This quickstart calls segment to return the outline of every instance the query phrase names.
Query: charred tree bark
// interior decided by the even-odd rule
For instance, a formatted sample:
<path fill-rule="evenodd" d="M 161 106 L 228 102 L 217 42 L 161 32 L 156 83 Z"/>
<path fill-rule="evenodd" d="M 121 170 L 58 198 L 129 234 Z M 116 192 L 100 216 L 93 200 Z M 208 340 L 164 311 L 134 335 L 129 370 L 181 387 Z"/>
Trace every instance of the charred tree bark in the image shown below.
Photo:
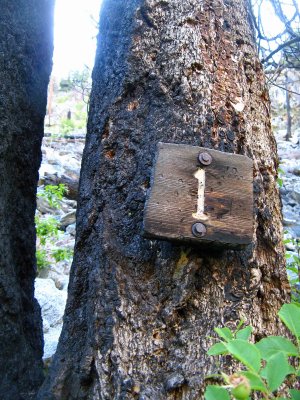
<path fill-rule="evenodd" d="M 43 123 L 46 109 L 47 89 L 52 63 L 52 18 L 54 4 L 53 0 L 21 0 L 11 1 L 0 0 L 0 168 L 0 332 L 0 398 L 6 400 L 31 399 L 35 397 L 37 391 L 43 380 L 42 361 L 43 345 L 41 312 L 38 304 L 34 297 L 34 281 L 36 273 L 35 248 L 35 228 L 34 219 L 36 204 L 36 187 L 38 179 L 38 170 L 41 160 L 41 142 L 43 134 Z"/>
<path fill-rule="evenodd" d="M 281 208 L 276 181 L 277 160 L 275 140 L 271 133 L 269 99 L 262 69 L 257 56 L 246 0 L 145 0 L 119 1 L 104 0 L 100 24 L 100 34 L 94 71 L 87 141 L 84 153 L 80 187 L 76 245 L 63 330 L 51 370 L 38 399 L 137 399 L 144 400 L 199 399 L 202 395 L 204 377 L 218 368 L 206 352 L 210 345 L 214 327 L 225 324 L 233 328 L 241 317 L 254 326 L 256 340 L 268 333 L 278 333 L 280 328 L 276 314 L 282 302 L 289 298 L 282 243 Z M 222 252 L 142 238 L 142 221 L 146 195 L 153 166 L 156 144 L 160 141 L 198 145 L 231 153 L 245 154 L 254 160 L 255 232 L 252 245 L 243 251 L 226 250 Z"/>

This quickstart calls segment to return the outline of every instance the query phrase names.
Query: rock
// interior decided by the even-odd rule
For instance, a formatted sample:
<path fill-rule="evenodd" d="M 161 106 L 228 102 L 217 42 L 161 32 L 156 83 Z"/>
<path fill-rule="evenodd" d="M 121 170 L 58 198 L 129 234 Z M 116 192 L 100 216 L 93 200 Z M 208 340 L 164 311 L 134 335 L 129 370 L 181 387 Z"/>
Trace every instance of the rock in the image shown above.
<path fill-rule="evenodd" d="M 54 174 L 45 174 L 44 180 L 44 184 L 47 185 L 56 185 L 63 184 L 67 187 L 67 191 L 65 195 L 68 199 L 77 200 L 79 181 L 79 175 L 72 175 L 77 177 L 76 178 L 76 179 L 70 177 L 64 174 L 60 175 Z"/>
<path fill-rule="evenodd" d="M 299 218 L 298 220 L 298 225 L 296 225 L 291 228 L 291 232 L 292 232 L 294 238 L 300 238 L 300 229 Z"/>
<path fill-rule="evenodd" d="M 37 208 L 40 213 L 45 214 L 58 214 L 59 212 L 58 210 L 53 207 L 51 207 L 46 199 L 42 197 L 38 196 L 37 197 Z"/>
<path fill-rule="evenodd" d="M 40 180 L 42 180 L 43 182 L 44 177 L 48 175 L 57 175 L 61 173 L 62 171 L 62 167 L 58 168 L 45 162 L 44 164 L 43 162 L 39 170 L 39 174 Z"/>
<path fill-rule="evenodd" d="M 76 233 L 76 224 L 74 224 L 76 223 L 72 224 L 68 226 L 67 225 L 66 232 L 75 237 Z"/>
<path fill-rule="evenodd" d="M 285 142 L 286 133 L 286 129 L 276 129 L 275 136 L 276 134 L 277 143 L 279 144 L 281 142 Z"/>
<path fill-rule="evenodd" d="M 290 207 L 294 207 L 298 204 L 297 203 L 295 200 L 288 198 L 288 204 Z"/>
<path fill-rule="evenodd" d="M 283 186 L 279 188 L 280 194 L 283 198 L 284 197 L 289 193 L 287 189 Z"/>
<path fill-rule="evenodd" d="M 70 233 L 65 232 L 54 244 L 55 247 L 58 248 L 66 248 L 73 249 L 74 247 L 75 242 L 74 237 L 69 234 Z"/>
<path fill-rule="evenodd" d="M 294 185 L 293 190 L 291 194 L 291 196 L 293 199 L 299 203 L 300 203 L 300 182 Z"/>
<path fill-rule="evenodd" d="M 291 251 L 295 251 L 296 247 L 292 240 L 285 243 L 286 250 Z"/>
<path fill-rule="evenodd" d="M 60 152 L 59 150 L 59 156 L 65 156 L 69 154 L 69 151 L 65 150 L 61 150 Z"/>
<path fill-rule="evenodd" d="M 75 132 L 71 134 L 66 134 L 65 133 L 64 138 L 71 139 L 85 139 L 86 135 L 83 133 L 75 133 Z"/>
<path fill-rule="evenodd" d="M 297 224 L 297 216 L 292 212 L 287 210 L 286 212 L 284 209 L 283 216 L 283 225 L 286 226 L 292 226 Z"/>
<path fill-rule="evenodd" d="M 77 202 L 74 200 L 69 200 L 64 198 L 60 203 L 60 210 L 62 210 L 65 214 L 68 213 L 77 208 Z"/>
<path fill-rule="evenodd" d="M 284 233 L 284 239 L 287 243 L 285 245 L 286 249 L 291 251 L 295 251 L 295 244 L 293 243 L 294 241 L 294 235 L 292 229 L 293 228 L 288 228 Z"/>
<path fill-rule="evenodd" d="M 48 274 L 48 278 L 50 279 L 54 282 L 55 286 L 58 290 L 63 290 L 67 289 L 69 281 L 69 277 L 66 275 L 62 273 L 58 273 L 58 272 L 51 269 L 50 269 Z"/>
<path fill-rule="evenodd" d="M 65 199 L 65 198 L 61 201 L 65 204 L 74 209 L 78 208 L 77 207 L 77 202 L 75 200 Z"/>
<path fill-rule="evenodd" d="M 49 268 L 45 268 L 41 271 L 39 273 L 39 278 L 46 279 L 50 279 L 54 282 L 55 286 L 58 290 L 66 290 L 68 286 L 69 280 L 69 276 L 72 259 L 71 257 L 70 259 L 59 261 L 54 264 L 52 264 Z"/>
<path fill-rule="evenodd" d="M 45 343 L 44 350 L 44 358 L 49 358 L 54 354 L 62 326 L 62 321 L 67 297 L 67 293 L 63 291 L 59 291 L 55 286 L 53 280 L 47 279 L 36 278 L 35 283 L 35 295 L 41 307 L 42 313 L 44 333 L 45 333 L 44 338 Z"/>
<path fill-rule="evenodd" d="M 62 326 L 58 327 L 57 327 L 50 330 L 46 333 L 44 333 L 44 350 L 43 359 L 47 364 L 47 362 L 54 354 L 56 350 Z"/>
<path fill-rule="evenodd" d="M 50 279 L 46 279 L 36 278 L 35 285 L 35 295 L 42 309 L 42 314 L 43 320 L 46 320 L 50 328 L 61 325 L 67 296 L 65 292 L 59 291 L 55 286 L 54 282 Z"/>
<path fill-rule="evenodd" d="M 299 142 L 299 138 L 297 132 L 294 132 L 292 136 L 289 140 L 290 142 L 294 144 L 298 144 Z"/>
<path fill-rule="evenodd" d="M 299 177 L 300 177 L 300 165 L 298 165 L 290 172 Z"/>
<path fill-rule="evenodd" d="M 76 210 L 72 210 L 72 211 L 66 214 L 61 218 L 60 223 L 61 228 L 65 228 L 69 225 L 74 224 L 76 220 Z"/>

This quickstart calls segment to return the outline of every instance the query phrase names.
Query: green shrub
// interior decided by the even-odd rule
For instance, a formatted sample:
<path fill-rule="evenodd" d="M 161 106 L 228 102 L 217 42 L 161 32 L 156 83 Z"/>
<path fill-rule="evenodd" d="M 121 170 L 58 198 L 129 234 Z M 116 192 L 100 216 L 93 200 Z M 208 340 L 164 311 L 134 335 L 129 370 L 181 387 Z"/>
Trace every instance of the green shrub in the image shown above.
<path fill-rule="evenodd" d="M 51 264 L 57 262 L 65 260 L 70 260 L 73 256 L 73 251 L 69 248 L 52 248 L 54 241 L 58 238 L 59 234 L 59 228 L 58 230 L 59 223 L 56 219 L 50 216 L 42 218 L 36 215 L 35 219 L 37 236 L 39 240 L 38 245 L 36 252 L 36 259 L 38 272 L 46 268 L 49 268 Z"/>
<path fill-rule="evenodd" d="M 67 188 L 65 184 L 60 184 L 58 185 L 46 185 L 42 191 L 38 193 L 38 196 L 46 199 L 51 207 L 54 208 L 59 208 L 61 200 L 62 200 L 65 193 L 67 193 Z"/>
<path fill-rule="evenodd" d="M 44 249 L 37 249 L 36 252 L 36 256 L 37 268 L 38 272 L 39 272 L 44 269 L 48 267 L 49 267 L 50 264 L 48 260 L 47 259 L 47 251 Z"/>
<path fill-rule="evenodd" d="M 300 267 L 300 254 L 299 240 L 297 239 L 285 239 L 283 244 L 287 244 L 290 243 L 294 245 L 297 252 L 297 255 L 286 252 L 285 256 L 287 260 L 290 260 L 287 264 L 287 270 L 292 273 L 294 277 L 289 276 L 289 281 L 291 286 L 292 292 L 292 300 L 295 301 L 299 301 L 300 295 L 299 285 Z"/>
<path fill-rule="evenodd" d="M 83 109 L 87 106 L 86 105 L 83 101 L 81 101 L 75 104 L 75 108 L 76 112 L 80 112 L 84 110 Z"/>
<path fill-rule="evenodd" d="M 68 248 L 58 248 L 54 249 L 52 248 L 55 241 L 58 237 L 60 232 L 59 229 L 59 221 L 51 216 L 42 217 L 37 214 L 35 218 L 36 228 L 36 232 L 38 240 L 36 254 L 36 259 L 38 272 L 46 268 L 50 268 L 51 262 L 55 263 L 63 260 L 67 260 L 71 259 L 73 255 L 73 251 Z M 46 199 L 51 207 L 58 208 L 63 197 L 66 191 L 66 187 L 63 183 L 58 185 L 46 185 L 43 190 L 37 195 Z"/>
<path fill-rule="evenodd" d="M 72 119 L 63 118 L 60 122 L 60 126 L 62 133 L 66 134 L 75 130 L 75 124 L 73 120 Z"/>
<path fill-rule="evenodd" d="M 59 104 L 62 104 L 68 101 L 69 99 L 70 101 L 70 96 L 68 95 L 62 95 L 64 96 L 60 96 L 56 98 L 56 102 Z"/>
<path fill-rule="evenodd" d="M 58 229 L 59 223 L 55 218 L 50 216 L 50 217 L 41 218 L 38 216 L 35 217 L 36 229 L 37 237 L 39 238 L 41 245 L 45 245 L 46 244 L 46 240 L 52 238 L 57 238 L 59 232 Z"/>
<path fill-rule="evenodd" d="M 223 372 L 219 375 L 214 375 L 207 378 L 212 378 L 219 377 L 224 381 L 224 386 L 208 385 L 206 389 L 205 396 L 205 400 L 230 400 L 231 398 L 239 400 L 249 400 L 254 392 L 260 392 L 264 399 L 274 399 L 289 400 L 280 394 L 280 386 L 288 379 L 290 384 L 298 379 L 300 375 L 300 369 L 299 365 L 300 357 L 300 304 L 294 304 L 284 304 L 278 314 L 281 320 L 291 332 L 294 337 L 294 342 L 282 336 L 269 336 L 254 344 L 249 341 L 253 328 L 249 326 L 242 329 L 242 321 L 233 333 L 228 327 L 220 328 L 215 328 L 215 332 L 217 333 L 221 340 L 215 344 L 209 349 L 208 354 L 212 356 L 230 356 L 241 363 L 242 369 L 235 373 L 229 376 Z M 289 395 L 292 400 L 300 400 L 300 391 L 295 389 L 289 389 Z"/>
<path fill-rule="evenodd" d="M 61 249 L 56 249 L 52 251 L 52 256 L 55 260 L 57 262 L 65 260 L 70 260 L 73 256 L 73 252 L 71 249 L 67 248 L 59 248 Z"/>
<path fill-rule="evenodd" d="M 283 182 L 283 177 L 285 173 L 283 169 L 282 168 L 278 168 L 278 172 L 277 183 L 280 189 L 283 185 L 284 181 Z"/>

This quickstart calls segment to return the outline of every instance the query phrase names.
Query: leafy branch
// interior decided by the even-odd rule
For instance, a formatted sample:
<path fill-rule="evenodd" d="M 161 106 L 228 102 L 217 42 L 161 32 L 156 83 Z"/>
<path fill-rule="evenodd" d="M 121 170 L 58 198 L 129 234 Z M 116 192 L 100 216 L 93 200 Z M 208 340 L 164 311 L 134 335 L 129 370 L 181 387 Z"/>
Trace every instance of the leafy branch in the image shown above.
<path fill-rule="evenodd" d="M 230 400 L 231 398 L 239 400 L 249 400 L 251 395 L 255 393 L 260 393 L 266 399 L 289 400 L 280 394 L 280 386 L 287 381 L 296 383 L 300 376 L 300 369 L 299 365 L 300 357 L 300 306 L 297 302 L 293 304 L 284 304 L 278 314 L 279 317 L 294 337 L 294 341 L 282 336 L 269 336 L 254 344 L 249 341 L 253 328 L 249 326 L 242 329 L 240 327 L 233 333 L 228 327 L 220 328 L 214 328 L 221 341 L 216 343 L 209 349 L 208 354 L 212 356 L 230 356 L 239 362 L 243 368 L 231 375 L 222 372 L 218 375 L 223 381 L 225 385 L 208 385 L 206 389 L 205 396 L 205 400 Z M 294 389 L 289 389 L 289 395 L 292 400 L 300 400 L 300 390 Z M 212 376 L 206 378 L 212 378 Z"/>

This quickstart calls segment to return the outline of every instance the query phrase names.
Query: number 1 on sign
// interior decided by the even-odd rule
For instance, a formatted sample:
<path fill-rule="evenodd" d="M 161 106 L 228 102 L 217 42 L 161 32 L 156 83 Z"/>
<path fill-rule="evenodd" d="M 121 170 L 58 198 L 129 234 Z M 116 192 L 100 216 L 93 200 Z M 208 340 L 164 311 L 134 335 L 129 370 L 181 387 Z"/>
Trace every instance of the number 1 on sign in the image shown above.
<path fill-rule="evenodd" d="M 198 181 L 198 189 L 197 208 L 197 212 L 192 214 L 195 219 L 205 220 L 209 218 L 207 216 L 204 212 L 205 200 L 205 170 L 201 168 L 199 168 L 194 175 L 195 177 Z"/>

